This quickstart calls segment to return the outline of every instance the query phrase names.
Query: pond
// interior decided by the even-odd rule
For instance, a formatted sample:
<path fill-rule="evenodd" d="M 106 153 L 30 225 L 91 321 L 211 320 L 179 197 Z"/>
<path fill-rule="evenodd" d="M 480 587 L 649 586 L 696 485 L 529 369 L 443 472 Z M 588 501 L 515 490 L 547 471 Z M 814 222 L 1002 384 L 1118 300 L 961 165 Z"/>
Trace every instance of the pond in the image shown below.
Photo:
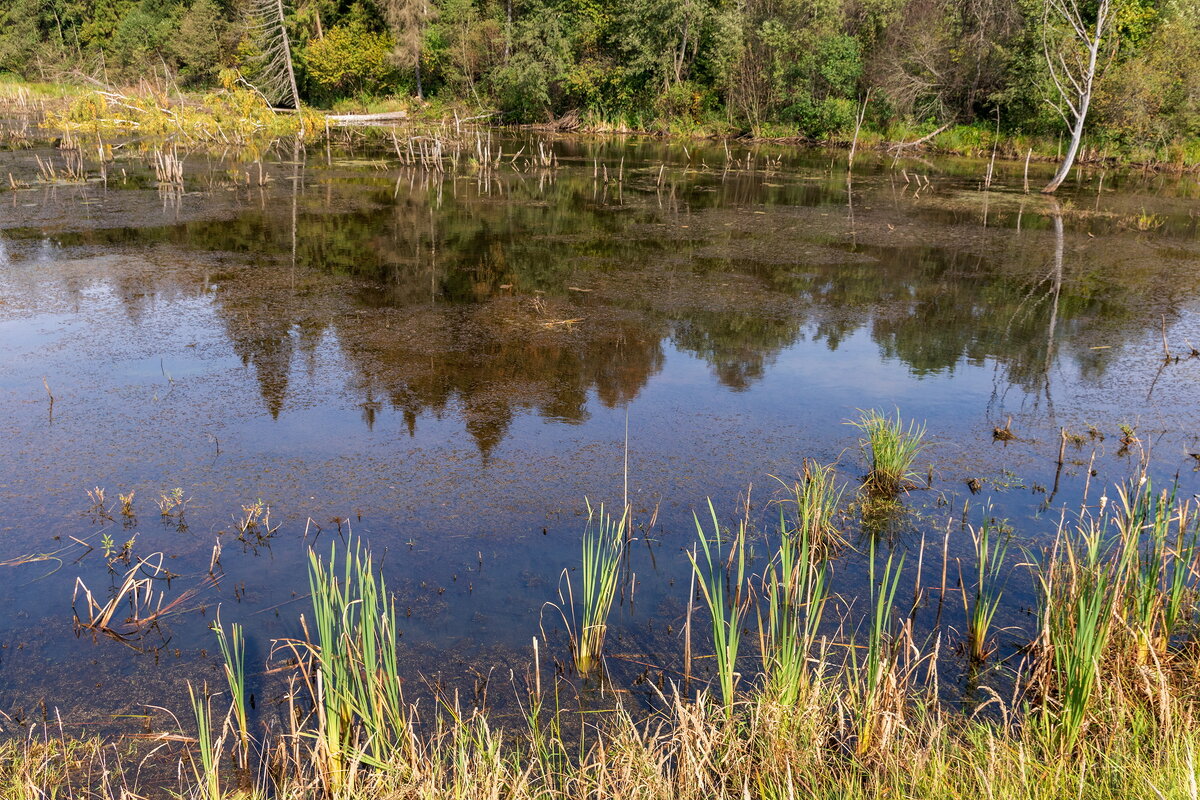
<path fill-rule="evenodd" d="M 0 273 L 0 706 L 16 724 L 59 716 L 69 729 L 129 733 L 171 723 L 145 704 L 186 708 L 186 681 L 222 682 L 212 620 L 244 624 L 251 664 L 265 665 L 276 640 L 304 635 L 309 554 L 358 536 L 380 561 L 401 621 L 401 668 L 413 697 L 454 687 L 502 705 L 540 640 L 543 663 L 570 661 L 558 609 L 564 571 L 578 568 L 587 504 L 632 508 L 633 537 L 609 636 L 607 671 L 618 688 L 679 676 L 696 512 L 752 522 L 752 568 L 761 568 L 788 487 L 809 459 L 838 466 L 848 547 L 833 570 L 839 624 L 852 630 L 864 614 L 869 540 L 907 554 L 905 586 L 950 586 L 924 592 L 917 628 L 961 649 L 964 614 L 958 576 L 975 568 L 969 526 L 994 517 L 1014 537 L 997 638 L 1001 664 L 1029 640 L 1036 600 L 1024 561 L 1052 538 L 1060 517 L 1148 467 L 1154 485 L 1198 492 L 1200 283 L 1196 177 L 1080 169 L 1054 200 L 1036 194 L 1052 166 L 1034 165 L 1025 191 L 1024 165 L 966 161 L 859 154 L 850 180 L 843 153 L 781 145 L 492 134 L 500 166 L 480 168 L 469 152 L 445 171 L 401 163 L 385 136 L 247 154 L 181 151 L 183 186 L 159 186 L 145 143 L 125 142 L 83 182 L 43 179 L 37 160 L 65 161 L 50 141 L 0 152 Z M 867 467 L 853 422 L 871 408 L 928 426 L 915 484 L 887 520 L 866 520 L 852 501 Z M 102 606 L 143 558 L 156 565 L 157 623 L 119 639 L 75 626 L 90 594 Z M 266 701 L 281 695 L 259 667 L 250 684 Z"/>

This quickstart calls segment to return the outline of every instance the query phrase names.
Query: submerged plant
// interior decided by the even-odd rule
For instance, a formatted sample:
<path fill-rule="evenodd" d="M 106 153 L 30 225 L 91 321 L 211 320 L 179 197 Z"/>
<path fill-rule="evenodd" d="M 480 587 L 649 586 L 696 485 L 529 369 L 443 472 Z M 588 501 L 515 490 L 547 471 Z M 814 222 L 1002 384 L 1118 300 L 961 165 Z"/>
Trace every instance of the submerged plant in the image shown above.
<path fill-rule="evenodd" d="M 119 503 L 120 501 L 121 514 L 128 519 L 134 517 L 133 502 L 136 491 L 131 489 L 128 493 L 124 494 L 118 493 Z"/>
<path fill-rule="evenodd" d="M 104 518 L 111 518 L 108 510 L 106 506 L 106 493 L 104 489 L 98 486 L 93 489 L 87 491 L 87 495 L 91 503 L 89 510 L 94 516 Z"/>
<path fill-rule="evenodd" d="M 746 523 L 742 520 L 726 551 L 716 513 L 710 498 L 708 506 L 713 528 L 712 540 L 707 536 L 698 516 L 693 515 L 698 535 L 700 551 L 703 555 L 702 565 L 695 549 L 689 555 L 706 606 L 709 612 L 715 655 L 717 679 L 726 716 L 732 715 L 738 678 L 737 661 L 743 626 L 749 603 L 746 581 Z"/>
<path fill-rule="evenodd" d="M 273 525 L 271 521 L 271 511 L 270 506 L 265 504 L 260 497 L 253 503 L 242 507 L 242 516 L 235 520 L 239 540 L 245 541 L 251 536 L 260 541 L 273 537 L 280 527 L 278 523 Z"/>
<path fill-rule="evenodd" d="M 184 511 L 188 500 L 184 498 L 184 493 L 182 488 L 177 487 L 169 492 L 161 493 L 159 499 L 155 501 L 163 517 L 176 516 L 182 517 Z"/>
<path fill-rule="evenodd" d="M 925 426 L 910 421 L 906 428 L 898 411 L 894 419 L 873 410 L 862 414 L 859 421 L 848 423 L 861 430 L 863 437 L 859 445 L 868 456 L 870 468 L 863 485 L 869 494 L 881 497 L 893 497 L 906 488 L 917 475 L 913 470 L 913 464 L 924 447 Z"/>

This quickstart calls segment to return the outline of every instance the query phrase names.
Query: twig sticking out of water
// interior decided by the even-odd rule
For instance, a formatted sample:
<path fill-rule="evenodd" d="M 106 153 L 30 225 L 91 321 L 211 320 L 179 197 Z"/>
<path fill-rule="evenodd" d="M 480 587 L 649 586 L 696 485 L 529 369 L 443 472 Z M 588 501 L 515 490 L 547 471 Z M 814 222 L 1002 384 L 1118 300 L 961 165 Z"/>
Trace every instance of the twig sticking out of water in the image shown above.
<path fill-rule="evenodd" d="M 174 148 L 169 153 L 159 150 L 155 152 L 153 166 L 157 181 L 160 185 L 175 186 L 183 187 L 183 163 Z"/>
<path fill-rule="evenodd" d="M 155 590 L 155 581 L 172 577 L 163 564 L 163 553 L 155 553 L 147 558 L 141 559 L 127 572 L 121 583 L 104 603 L 100 603 L 81 578 L 77 578 L 72 600 L 76 624 L 80 628 L 101 632 L 123 641 L 141 632 L 166 616 L 183 610 L 181 606 L 197 595 L 201 589 L 213 582 L 211 577 L 205 579 L 198 587 L 184 591 L 172 601 L 164 604 L 165 592 Z M 113 622 L 119 610 L 124 604 L 129 606 L 129 616 L 121 623 Z"/>

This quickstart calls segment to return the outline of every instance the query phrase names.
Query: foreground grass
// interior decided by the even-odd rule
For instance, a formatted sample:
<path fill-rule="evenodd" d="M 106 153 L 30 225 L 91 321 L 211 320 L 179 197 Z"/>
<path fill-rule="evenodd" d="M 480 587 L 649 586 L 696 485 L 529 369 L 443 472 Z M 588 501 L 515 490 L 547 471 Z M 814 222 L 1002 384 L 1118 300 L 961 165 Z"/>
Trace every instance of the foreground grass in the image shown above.
<path fill-rule="evenodd" d="M 660 798 L 664 800 L 700 800 L 704 798 L 1028 798 L 1196 798 L 1198 741 L 1191 704 L 1178 697 L 1150 699 L 1142 691 L 1111 687 L 1092 711 L 1096 734 L 1067 753 L 1051 747 L 1029 731 L 1011 723 L 940 714 L 927 702 L 911 706 L 890 745 L 863 760 L 834 745 L 848 723 L 834 711 L 839 698 L 823 690 L 814 691 L 792 706 L 759 697 L 742 702 L 731 719 L 718 704 L 665 695 L 661 712 L 641 721 L 620 710 L 588 726 L 583 743 L 558 739 L 549 713 L 538 726 L 510 729 L 494 727 L 483 713 L 442 713 L 431 733 L 405 733 L 391 743 L 390 755 L 381 763 L 359 763 L 353 777 L 337 788 L 325 786 L 314 771 L 276 761 L 276 777 L 265 771 L 242 786 L 230 767 L 219 788 L 184 769 L 182 786 L 153 789 L 137 786 L 128 776 L 137 762 L 122 764 L 98 741 L 11 741 L 0 746 L 0 798 L 178 796 L 200 798 L 378 798 Z"/>

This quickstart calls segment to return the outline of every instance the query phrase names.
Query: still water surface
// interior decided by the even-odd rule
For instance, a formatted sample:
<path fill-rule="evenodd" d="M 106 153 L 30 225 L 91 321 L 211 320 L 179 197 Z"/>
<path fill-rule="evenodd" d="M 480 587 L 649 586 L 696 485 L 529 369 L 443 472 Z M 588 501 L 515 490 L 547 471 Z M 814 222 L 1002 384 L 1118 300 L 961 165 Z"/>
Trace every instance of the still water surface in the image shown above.
<path fill-rule="evenodd" d="M 886 524 L 885 541 L 914 555 L 925 537 L 927 572 L 940 572 L 947 526 L 950 561 L 971 551 L 961 520 L 1007 519 L 1021 545 L 1045 543 L 1062 511 L 1128 477 L 1146 452 L 1154 479 L 1199 491 L 1194 453 L 1200 453 L 1200 358 L 1185 358 L 1200 337 L 1196 178 L 1086 171 L 1054 201 L 1023 191 L 1020 165 L 1004 165 L 986 192 L 982 161 L 860 159 L 851 184 L 838 153 L 739 145 L 728 169 L 724 147 L 643 139 L 554 140 L 558 169 L 516 163 L 483 175 L 466 163 L 443 175 L 400 165 L 380 146 L 280 150 L 255 161 L 204 153 L 187 156 L 185 191 L 161 189 L 133 143 L 108 168 L 108 183 L 39 185 L 33 154 L 55 157 L 52 147 L 0 151 L 0 170 L 33 186 L 0 193 L 0 604 L 0 707 L 22 722 L 57 707 L 68 725 L 113 732 L 143 727 L 144 702 L 178 707 L 185 680 L 220 681 L 210 624 L 215 613 L 248 629 L 251 663 L 263 663 L 275 638 L 299 635 L 307 588 L 306 551 L 354 534 L 370 543 L 397 598 L 411 692 L 478 684 L 489 673 L 510 694 L 508 668 L 525 669 L 534 635 L 561 661 L 568 657 L 553 610 L 562 570 L 576 564 L 586 498 L 620 507 L 626 481 L 639 530 L 608 650 L 615 684 L 678 668 L 694 510 L 710 498 L 725 521 L 747 512 L 762 532 L 770 528 L 783 487 L 807 458 L 838 463 L 850 499 L 865 467 L 850 420 L 872 407 L 927 423 L 931 445 L 919 462 L 930 483 L 905 498 L 911 513 Z M 125 576 L 102 552 L 106 538 L 140 558 L 161 552 L 173 577 L 164 596 L 179 612 L 127 643 L 74 631 L 71 598 L 77 579 L 101 597 Z M 1027 637 L 1030 580 L 1015 566 L 1006 598 L 1001 653 L 1012 653 Z M 864 557 L 848 552 L 834 572 L 843 615 L 853 625 L 866 578 Z M 260 498 L 278 529 L 268 541 L 238 541 L 234 524 Z M 183 517 L 161 515 L 155 501 L 179 487 L 187 501 Z M 952 601 L 941 621 L 948 642 L 961 641 L 961 603 Z M 857 547 L 869 537 L 851 510 L 843 522 Z M 120 515 L 117 494 L 133 491 L 134 518 Z M 1061 428 L 1077 435 L 1057 470 Z M 1120 425 L 1134 427 L 1140 444 L 1122 448 Z M 534 142 L 517 136 L 499 142 L 511 153 Z M 86 495 L 103 487 L 107 517 Z M 992 440 L 1009 419 L 1016 441 Z M 1163 335 L 1180 362 L 1163 365 Z"/>

